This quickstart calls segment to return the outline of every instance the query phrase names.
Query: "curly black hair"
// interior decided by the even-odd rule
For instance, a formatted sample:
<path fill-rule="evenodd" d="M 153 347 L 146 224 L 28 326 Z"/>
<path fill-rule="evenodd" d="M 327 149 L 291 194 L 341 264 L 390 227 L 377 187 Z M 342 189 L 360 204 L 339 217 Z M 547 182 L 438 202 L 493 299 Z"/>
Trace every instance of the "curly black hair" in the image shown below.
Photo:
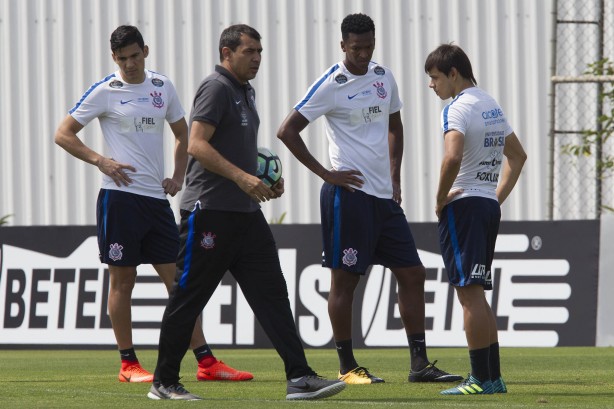
<path fill-rule="evenodd" d="M 343 20 L 341 26 L 342 39 L 347 40 L 350 33 L 357 34 L 362 34 L 371 31 L 375 34 L 375 28 L 373 20 L 368 16 L 364 14 L 360 13 L 347 15 Z"/>

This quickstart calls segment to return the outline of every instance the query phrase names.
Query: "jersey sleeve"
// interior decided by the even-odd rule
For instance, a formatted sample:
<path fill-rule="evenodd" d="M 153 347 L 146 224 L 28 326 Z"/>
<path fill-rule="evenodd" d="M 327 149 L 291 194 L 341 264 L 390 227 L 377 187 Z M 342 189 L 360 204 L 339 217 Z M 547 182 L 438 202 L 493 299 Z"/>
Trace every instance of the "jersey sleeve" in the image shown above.
<path fill-rule="evenodd" d="M 465 135 L 467 131 L 467 112 L 454 101 L 453 101 L 443 109 L 441 121 L 442 121 L 442 128 L 443 134 L 447 133 L 448 131 L 455 130 Z"/>
<path fill-rule="evenodd" d="M 394 77 L 390 73 L 391 81 L 391 88 L 390 111 L 391 114 L 395 113 L 401 110 L 403 106 L 399 93 L 398 86 Z"/>
<path fill-rule="evenodd" d="M 506 137 L 512 134 L 514 131 L 513 129 L 507 120 L 507 118 L 506 117 L 505 127 L 506 125 L 505 135 Z"/>
<path fill-rule="evenodd" d="M 177 94 L 176 90 L 172 82 L 166 77 L 165 83 L 169 97 L 169 104 L 168 109 L 166 115 L 166 120 L 171 124 L 176 122 L 180 120 L 185 116 L 185 112 Z"/>
<path fill-rule="evenodd" d="M 227 105 L 228 96 L 226 87 L 219 81 L 213 79 L 208 81 L 203 82 L 199 87 L 194 98 L 194 103 L 192 116 L 192 120 L 207 122 L 217 127 L 221 121 Z"/>
<path fill-rule="evenodd" d="M 78 122 L 82 125 L 85 126 L 94 119 L 104 115 L 108 111 L 109 99 L 109 93 L 104 91 L 110 86 L 104 80 L 95 84 L 94 84 L 87 90 L 76 104 L 68 113 Z"/>
<path fill-rule="evenodd" d="M 330 85 L 332 70 L 326 73 L 312 84 L 303 98 L 295 105 L 294 109 L 300 113 L 310 122 L 312 122 L 321 116 L 326 114 L 334 108 L 334 87 L 330 86 Z"/>

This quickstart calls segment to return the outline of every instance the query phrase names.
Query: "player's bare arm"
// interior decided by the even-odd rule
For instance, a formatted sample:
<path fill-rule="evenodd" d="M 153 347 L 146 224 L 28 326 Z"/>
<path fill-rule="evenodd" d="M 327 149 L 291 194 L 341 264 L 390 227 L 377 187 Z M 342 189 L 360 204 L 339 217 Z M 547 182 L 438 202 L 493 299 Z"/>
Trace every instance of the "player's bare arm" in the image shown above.
<path fill-rule="evenodd" d="M 292 110 L 281 125 L 278 131 L 277 136 L 288 148 L 299 161 L 314 173 L 328 183 L 340 186 L 352 192 L 356 188 L 360 188 L 365 183 L 359 176 L 363 175 L 357 170 L 346 170 L 342 171 L 336 170 L 327 170 L 309 151 L 299 133 L 310 123 L 305 117 L 295 110 Z"/>
<path fill-rule="evenodd" d="M 187 123 L 183 117 L 179 121 L 169 124 L 175 137 L 174 164 L 174 172 L 172 178 L 165 178 L 162 183 L 165 193 L 174 196 L 182 189 L 183 184 L 187 167 L 188 155 L 187 151 L 188 139 L 188 130 Z"/>
<path fill-rule="evenodd" d="M 463 154 L 464 142 L 464 136 L 461 132 L 454 130 L 450 130 L 444 136 L 444 155 L 440 171 L 440 176 L 436 199 L 436 207 L 435 211 L 438 218 L 440 218 L 441 212 L 444 206 L 455 196 L 461 193 L 461 189 L 449 192 L 460 169 Z"/>
<path fill-rule="evenodd" d="M 516 135 L 513 133 L 506 137 L 503 152 L 506 158 L 502 166 L 501 177 L 496 192 L 499 203 L 502 204 L 511 192 L 519 177 L 522 169 L 527 158 L 527 155 L 524 150 Z"/>
<path fill-rule="evenodd" d="M 235 183 L 256 202 L 263 202 L 275 197 L 275 193 L 268 187 L 257 177 L 245 172 L 224 158 L 209 142 L 213 136 L 216 127 L 211 124 L 200 121 L 193 121 L 191 125 L 188 144 L 188 154 L 193 156 L 202 166 L 208 170 L 233 181 Z"/>
<path fill-rule="evenodd" d="M 136 172 L 136 169 L 130 165 L 117 162 L 112 158 L 107 158 L 94 151 L 85 145 L 77 135 L 84 127 L 70 115 L 67 115 L 58 128 L 54 137 L 55 143 L 75 157 L 98 167 L 101 172 L 112 178 L 115 183 L 118 187 L 122 185 L 127 186 L 133 182 L 125 170 Z"/>
<path fill-rule="evenodd" d="M 400 205 L 402 201 L 401 186 L 401 164 L 402 160 L 404 143 L 403 126 L 400 113 L 400 111 L 389 115 L 389 132 L 388 137 L 389 141 L 390 163 L 390 167 L 393 190 L 393 200 Z"/>

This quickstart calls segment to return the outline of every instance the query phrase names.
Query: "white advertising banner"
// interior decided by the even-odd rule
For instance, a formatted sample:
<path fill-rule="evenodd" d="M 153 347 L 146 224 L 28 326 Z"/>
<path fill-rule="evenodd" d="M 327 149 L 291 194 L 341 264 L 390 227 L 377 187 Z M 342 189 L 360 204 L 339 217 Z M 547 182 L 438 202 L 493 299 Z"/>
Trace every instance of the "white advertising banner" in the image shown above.
<path fill-rule="evenodd" d="M 99 347 L 116 345 L 107 310 L 109 283 L 107 266 L 99 262 L 94 227 L 0 227 L 0 348 L 79 346 Z M 599 222 L 578 222 L 514 222 L 502 223 L 492 268 L 494 289 L 487 293 L 498 323 L 501 346 L 595 345 L 599 246 Z M 321 266 L 320 230 L 318 225 L 273 225 L 281 263 L 289 290 L 290 302 L 301 339 L 307 347 L 329 347 L 333 345 L 333 336 L 327 310 L 327 297 L 330 287 L 330 272 Z M 447 281 L 447 276 L 439 251 L 435 223 L 419 223 L 411 226 L 427 276 L 425 288 L 427 341 L 430 346 L 466 346 L 461 307 Z M 408 341 L 399 316 L 396 282 L 392 273 L 381 266 L 374 266 L 361 280 L 355 296 L 353 330 L 354 346 L 359 347 L 405 347 Z M 232 276 L 228 272 L 203 312 L 204 331 L 210 344 L 237 347 L 270 347 L 269 343 Z M 150 265 L 139 266 L 132 306 L 133 336 L 136 345 L 157 346 L 160 323 L 167 298 L 166 290 Z"/>

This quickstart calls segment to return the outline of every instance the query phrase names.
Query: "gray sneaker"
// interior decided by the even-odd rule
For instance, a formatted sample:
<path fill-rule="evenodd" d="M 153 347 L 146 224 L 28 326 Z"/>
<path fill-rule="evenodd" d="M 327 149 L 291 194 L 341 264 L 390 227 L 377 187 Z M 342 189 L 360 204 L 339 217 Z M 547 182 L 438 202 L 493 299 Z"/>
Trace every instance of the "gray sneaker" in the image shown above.
<path fill-rule="evenodd" d="M 162 385 L 158 385 L 152 384 L 152 385 L 148 394 L 148 398 L 156 400 L 186 400 L 191 401 L 202 400 L 202 398 L 196 395 L 192 394 L 185 389 L 181 383 L 178 383 L 167 387 L 165 387 Z"/>
<path fill-rule="evenodd" d="M 307 400 L 327 398 L 341 392 L 346 386 L 345 382 L 338 380 L 328 380 L 316 375 L 309 375 L 294 379 L 292 379 L 287 381 L 287 400 Z"/>

